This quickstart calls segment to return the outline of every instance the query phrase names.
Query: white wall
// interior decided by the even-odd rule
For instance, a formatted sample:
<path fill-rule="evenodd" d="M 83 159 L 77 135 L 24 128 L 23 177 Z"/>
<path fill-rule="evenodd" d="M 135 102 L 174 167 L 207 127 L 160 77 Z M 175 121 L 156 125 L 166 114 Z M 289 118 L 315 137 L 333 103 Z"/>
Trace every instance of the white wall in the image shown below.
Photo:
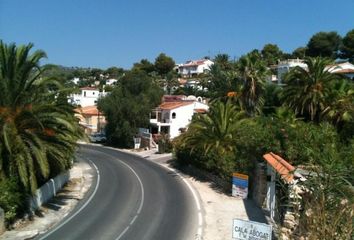
<path fill-rule="evenodd" d="M 278 84 L 281 84 L 283 80 L 282 78 L 284 74 L 290 71 L 290 69 L 294 68 L 294 67 L 298 66 L 302 68 L 307 69 L 307 65 L 302 61 L 304 60 L 296 59 L 291 59 L 289 60 L 283 61 L 278 64 L 277 68 L 277 72 Z"/>
<path fill-rule="evenodd" d="M 170 110 L 166 110 L 162 111 L 162 114 L 168 114 L 170 122 L 170 138 L 174 138 L 180 135 L 180 128 L 187 128 L 190 123 L 192 119 L 192 117 L 194 113 L 194 109 L 203 109 L 208 110 L 209 107 L 205 104 L 195 101 L 194 103 L 184 106 L 180 107 Z M 173 113 L 175 113 L 177 117 L 173 118 L 172 117 Z"/>
<path fill-rule="evenodd" d="M 185 64 L 181 64 L 178 69 L 178 73 L 183 74 L 181 75 L 195 74 L 199 74 L 204 73 L 205 70 L 210 70 L 210 67 L 215 63 L 210 60 L 204 60 L 204 64 L 191 66 L 182 66 Z M 201 60 L 196 60 L 199 61 Z"/>
<path fill-rule="evenodd" d="M 81 105 L 81 107 L 92 106 L 96 105 L 99 97 L 103 96 L 104 94 L 105 93 L 101 93 L 97 90 L 90 90 L 82 89 L 80 93 L 81 94 L 75 94 L 71 96 L 72 102 L 72 103 L 77 105 Z"/>

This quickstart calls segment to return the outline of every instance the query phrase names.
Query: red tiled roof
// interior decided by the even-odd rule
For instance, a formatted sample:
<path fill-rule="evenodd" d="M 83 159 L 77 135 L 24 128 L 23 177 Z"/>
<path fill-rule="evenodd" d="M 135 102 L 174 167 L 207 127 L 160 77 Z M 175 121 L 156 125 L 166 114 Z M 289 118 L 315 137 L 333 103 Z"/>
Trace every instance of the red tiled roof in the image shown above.
<path fill-rule="evenodd" d="M 349 73 L 354 73 L 354 70 L 352 69 L 342 69 L 337 71 L 335 70 L 332 72 L 336 73 L 340 73 L 344 74 Z"/>
<path fill-rule="evenodd" d="M 98 92 L 98 89 L 94 87 L 83 87 L 79 89 L 82 90 L 97 90 Z"/>
<path fill-rule="evenodd" d="M 193 103 L 193 101 L 180 101 L 176 102 L 165 102 L 161 104 L 160 104 L 159 108 L 163 110 L 169 110 L 174 109 L 180 107 L 189 105 Z"/>
<path fill-rule="evenodd" d="M 272 166 L 276 172 L 280 175 L 282 179 L 288 183 L 289 183 L 293 180 L 294 176 L 293 172 L 295 171 L 295 167 L 294 167 L 285 160 L 283 159 L 279 156 L 271 152 L 264 155 L 263 154 L 263 158 L 268 162 L 268 164 Z"/>
<path fill-rule="evenodd" d="M 181 101 L 187 97 L 183 95 L 164 95 L 163 98 L 163 100 L 161 101 L 166 102 L 176 102 Z"/>
<path fill-rule="evenodd" d="M 208 111 L 205 109 L 195 109 L 193 110 L 197 113 L 205 113 Z"/>
<path fill-rule="evenodd" d="M 76 112 L 81 114 L 84 115 L 104 115 L 100 112 L 99 112 L 96 106 L 88 106 L 84 107 L 75 109 Z"/>
<path fill-rule="evenodd" d="M 184 64 L 183 64 L 179 67 L 184 67 L 195 66 L 202 65 L 204 64 L 206 60 L 204 59 L 205 60 L 201 60 L 189 61 Z"/>

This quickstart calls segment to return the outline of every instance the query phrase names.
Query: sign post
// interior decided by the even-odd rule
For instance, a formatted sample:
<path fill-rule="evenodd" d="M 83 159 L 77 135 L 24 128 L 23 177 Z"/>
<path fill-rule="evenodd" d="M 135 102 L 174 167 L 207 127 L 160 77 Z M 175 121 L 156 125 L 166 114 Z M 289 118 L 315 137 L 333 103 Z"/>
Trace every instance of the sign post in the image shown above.
<path fill-rule="evenodd" d="M 233 226 L 232 235 L 233 239 L 238 240 L 271 240 L 272 238 L 272 226 L 270 225 L 265 224 L 257 222 L 238 219 L 233 219 Z"/>
<path fill-rule="evenodd" d="M 232 184 L 232 196 L 237 197 L 239 197 L 243 199 L 246 199 L 248 194 L 248 178 L 250 178 L 246 175 L 237 173 L 233 173 Z"/>
<path fill-rule="evenodd" d="M 134 140 L 134 149 L 139 149 L 140 147 L 141 142 L 141 138 L 139 137 L 135 137 L 133 138 Z"/>

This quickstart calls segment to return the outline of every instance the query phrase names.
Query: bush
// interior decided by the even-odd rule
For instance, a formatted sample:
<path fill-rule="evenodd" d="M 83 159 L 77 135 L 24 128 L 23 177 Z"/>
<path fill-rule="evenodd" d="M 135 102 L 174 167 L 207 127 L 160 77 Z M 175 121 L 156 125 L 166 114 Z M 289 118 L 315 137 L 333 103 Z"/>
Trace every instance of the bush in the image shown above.
<path fill-rule="evenodd" d="M 168 134 L 163 134 L 159 136 L 158 141 L 158 149 L 160 154 L 165 153 L 171 153 L 173 148 L 172 143 L 170 139 Z"/>
<path fill-rule="evenodd" d="M 335 156 L 323 156 L 320 163 L 307 168 L 312 174 L 308 176 L 306 181 L 298 183 L 306 189 L 300 201 L 301 209 L 297 209 L 297 216 L 299 216 L 299 223 L 293 237 L 298 240 L 301 236 L 310 239 L 337 240 L 348 239 L 353 239 L 354 235 L 354 188 L 347 180 L 352 177 L 353 169 L 349 169 L 343 163 L 342 159 Z"/>
<path fill-rule="evenodd" d="M 192 165 L 198 168 L 214 174 L 220 177 L 225 180 L 229 181 L 232 174 L 236 169 L 240 172 L 246 172 L 242 169 L 237 168 L 243 164 L 236 165 L 239 160 L 235 159 L 235 155 L 231 152 L 226 152 L 220 156 L 215 150 L 211 150 L 207 153 L 200 147 L 191 148 L 188 144 L 182 144 L 184 140 L 183 135 L 174 140 L 173 144 L 174 148 L 174 152 L 177 163 L 183 165 Z"/>
<path fill-rule="evenodd" d="M 5 214 L 5 220 L 8 226 L 9 223 L 10 224 L 19 216 L 26 210 L 26 196 L 24 193 L 23 189 L 20 184 L 20 182 L 16 179 L 11 179 L 7 180 L 1 180 L 0 183 L 0 207 L 4 210 Z"/>

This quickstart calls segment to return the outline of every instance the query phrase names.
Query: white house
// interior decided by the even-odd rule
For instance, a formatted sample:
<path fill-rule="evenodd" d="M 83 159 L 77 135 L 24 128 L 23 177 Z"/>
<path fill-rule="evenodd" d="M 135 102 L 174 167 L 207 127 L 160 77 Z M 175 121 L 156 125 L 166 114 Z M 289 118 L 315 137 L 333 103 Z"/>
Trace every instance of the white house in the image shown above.
<path fill-rule="evenodd" d="M 342 74 L 353 80 L 354 80 L 354 65 L 348 62 L 342 62 L 344 63 L 339 63 L 331 65 L 327 67 L 327 70 L 332 73 Z"/>
<path fill-rule="evenodd" d="M 278 84 L 282 84 L 282 78 L 284 74 L 290 71 L 290 69 L 291 69 L 298 66 L 303 68 L 307 70 L 307 66 L 302 59 L 287 59 L 289 60 L 280 61 L 276 68 L 277 70 L 277 78 Z M 274 79 L 271 80 L 274 81 Z"/>
<path fill-rule="evenodd" d="M 183 76 L 188 77 L 196 76 L 200 74 L 210 70 L 210 68 L 214 63 L 214 62 L 208 59 L 201 59 L 203 60 L 199 60 L 187 61 L 186 63 L 177 65 L 177 72 Z"/>
<path fill-rule="evenodd" d="M 150 120 L 151 128 L 151 133 L 156 134 L 164 133 L 169 135 L 171 139 L 177 137 L 181 132 L 185 131 L 192 119 L 192 116 L 196 113 L 204 113 L 209 110 L 209 106 L 201 101 L 201 98 L 186 97 L 183 99 L 169 99 L 165 101 L 157 108 L 152 111 Z"/>
<path fill-rule="evenodd" d="M 115 79 L 107 79 L 106 81 L 106 85 L 113 85 L 119 80 Z"/>
<path fill-rule="evenodd" d="M 277 78 L 278 84 L 282 84 L 282 76 L 293 68 L 297 66 L 307 69 L 308 68 L 306 63 L 304 63 L 304 61 L 300 59 L 290 59 L 288 60 L 278 62 L 280 63 L 276 66 L 277 72 Z M 348 62 L 344 62 L 342 63 L 338 63 L 330 65 L 326 67 L 326 70 L 332 73 L 342 74 L 348 77 L 349 78 L 354 80 L 354 65 Z M 271 80 L 274 81 L 274 79 Z"/>
<path fill-rule="evenodd" d="M 82 87 L 84 88 L 80 88 L 80 93 L 71 95 L 71 97 L 69 101 L 70 102 L 73 104 L 83 107 L 96 105 L 99 97 L 105 96 L 105 92 L 98 92 L 100 91 L 96 88 L 92 87 Z"/>

